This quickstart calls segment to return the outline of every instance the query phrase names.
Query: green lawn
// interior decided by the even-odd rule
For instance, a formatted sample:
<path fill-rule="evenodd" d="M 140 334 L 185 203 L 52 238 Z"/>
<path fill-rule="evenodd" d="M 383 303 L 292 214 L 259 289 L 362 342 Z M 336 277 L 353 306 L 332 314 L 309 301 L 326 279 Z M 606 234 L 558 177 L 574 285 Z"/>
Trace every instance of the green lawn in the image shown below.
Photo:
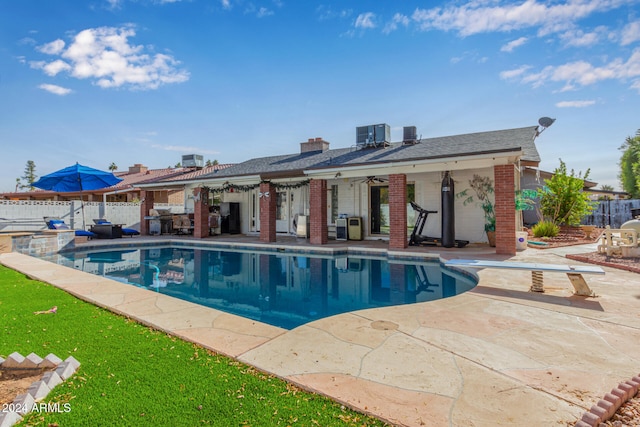
<path fill-rule="evenodd" d="M 0 356 L 5 358 L 15 350 L 25 356 L 33 352 L 42 357 L 52 353 L 65 360 L 70 354 L 82 364 L 76 375 L 54 389 L 47 398 L 47 402 L 68 403 L 72 411 L 65 413 L 33 413 L 25 418 L 22 425 L 63 426 L 189 426 L 204 425 L 227 426 L 379 426 L 386 425 L 375 419 L 347 409 L 329 399 L 303 391 L 279 379 L 259 372 L 248 366 L 150 328 L 82 301 L 50 285 L 30 279 L 10 269 L 0 266 Z M 59 308 L 56 314 L 34 315 L 34 311 L 50 309 L 54 304 Z"/>

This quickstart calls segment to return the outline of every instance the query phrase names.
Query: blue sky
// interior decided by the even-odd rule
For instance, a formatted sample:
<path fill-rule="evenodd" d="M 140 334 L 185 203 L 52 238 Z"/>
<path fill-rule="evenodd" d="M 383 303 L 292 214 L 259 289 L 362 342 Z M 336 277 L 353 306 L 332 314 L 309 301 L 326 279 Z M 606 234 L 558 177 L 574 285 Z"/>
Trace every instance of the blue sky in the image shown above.
<path fill-rule="evenodd" d="M 334 148 L 353 146 L 356 126 L 388 122 L 394 142 L 402 138 L 402 126 L 416 126 L 422 138 L 536 125 L 539 117 L 548 116 L 558 120 L 536 140 L 544 169 L 551 171 L 563 160 L 569 169 L 592 172 L 589 179 L 618 188 L 619 146 L 640 127 L 640 0 L 511 1 L 485 0 L 374 2 L 370 1 L 200 0 L 94 0 L 85 2 L 20 0 L 0 2 L 0 139 L 3 163 L 0 169 L 0 191 L 12 191 L 28 160 L 34 160 L 39 177 L 76 162 L 105 170 L 113 161 L 121 171 L 138 162 L 157 169 L 177 164 L 183 154 L 199 154 L 222 163 L 238 162 L 254 157 L 292 153 L 308 138 L 323 137 Z"/>

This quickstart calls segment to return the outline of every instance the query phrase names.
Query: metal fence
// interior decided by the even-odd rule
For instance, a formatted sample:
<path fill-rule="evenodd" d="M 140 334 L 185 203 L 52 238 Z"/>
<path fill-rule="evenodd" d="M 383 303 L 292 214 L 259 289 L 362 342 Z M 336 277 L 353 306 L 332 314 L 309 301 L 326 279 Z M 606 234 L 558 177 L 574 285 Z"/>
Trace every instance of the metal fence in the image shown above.
<path fill-rule="evenodd" d="M 594 225 L 600 227 L 604 227 L 608 225 L 612 228 L 619 228 L 624 223 L 632 219 L 636 216 L 640 215 L 640 199 L 631 199 L 629 200 L 604 200 L 598 201 L 598 204 L 592 214 L 582 219 L 582 224 L 587 225 Z"/>

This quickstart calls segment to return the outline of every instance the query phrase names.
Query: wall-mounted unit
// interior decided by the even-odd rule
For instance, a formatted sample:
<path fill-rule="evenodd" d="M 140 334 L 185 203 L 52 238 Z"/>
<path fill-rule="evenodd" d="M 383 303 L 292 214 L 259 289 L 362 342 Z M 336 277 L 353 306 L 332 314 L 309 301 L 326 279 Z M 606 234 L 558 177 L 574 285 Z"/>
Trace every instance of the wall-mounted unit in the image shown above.
<path fill-rule="evenodd" d="M 377 147 L 383 147 L 389 145 L 391 137 L 390 132 L 390 126 L 387 124 L 378 124 L 374 125 L 361 126 L 356 128 L 356 145 L 358 148 Z"/>
<path fill-rule="evenodd" d="M 189 155 L 183 155 L 182 157 L 182 161 L 181 163 L 182 167 L 200 167 L 200 168 L 204 167 L 204 160 L 202 155 L 191 154 Z"/>
<path fill-rule="evenodd" d="M 419 142 L 417 134 L 417 130 L 416 126 L 405 126 L 403 129 L 403 144 L 409 144 L 407 145 L 415 144 Z"/>

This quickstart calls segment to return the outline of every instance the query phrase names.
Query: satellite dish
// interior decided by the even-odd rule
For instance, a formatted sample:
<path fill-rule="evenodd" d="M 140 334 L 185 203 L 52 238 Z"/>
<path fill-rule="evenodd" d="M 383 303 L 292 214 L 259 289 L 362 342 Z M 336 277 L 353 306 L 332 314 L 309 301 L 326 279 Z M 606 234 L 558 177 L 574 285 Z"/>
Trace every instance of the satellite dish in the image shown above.
<path fill-rule="evenodd" d="M 556 119 L 554 119 L 547 117 L 541 117 L 538 121 L 539 124 L 542 129 L 536 131 L 536 137 L 540 135 L 543 131 L 549 127 L 554 123 Z"/>
<path fill-rule="evenodd" d="M 538 121 L 539 125 L 544 128 L 548 128 L 549 127 L 554 123 L 556 119 L 554 119 L 547 117 L 541 117 Z"/>

